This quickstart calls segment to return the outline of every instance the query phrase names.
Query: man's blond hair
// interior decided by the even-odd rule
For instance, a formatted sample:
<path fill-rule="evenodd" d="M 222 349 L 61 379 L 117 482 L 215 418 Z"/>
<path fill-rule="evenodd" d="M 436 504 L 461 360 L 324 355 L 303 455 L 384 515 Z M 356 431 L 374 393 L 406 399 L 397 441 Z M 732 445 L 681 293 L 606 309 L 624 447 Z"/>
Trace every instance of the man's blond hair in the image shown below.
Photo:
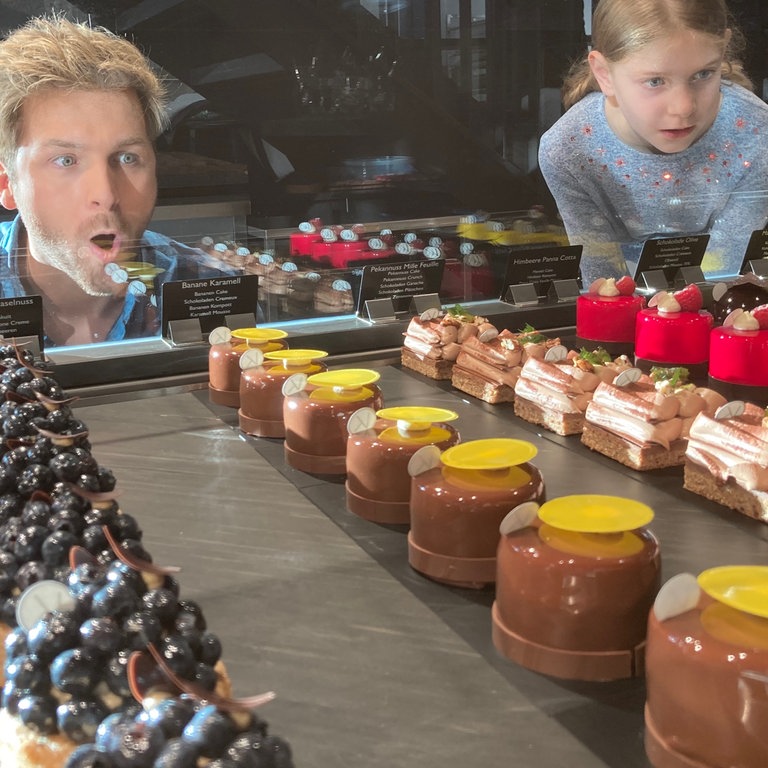
<path fill-rule="evenodd" d="M 104 28 L 73 22 L 57 15 L 32 19 L 0 42 L 0 161 L 8 170 L 12 167 L 20 135 L 23 104 L 29 96 L 53 89 L 68 91 L 98 90 L 135 92 L 142 107 L 148 135 L 153 142 L 166 127 L 165 101 L 166 95 L 164 86 L 153 70 L 148 60 L 134 44 Z"/>

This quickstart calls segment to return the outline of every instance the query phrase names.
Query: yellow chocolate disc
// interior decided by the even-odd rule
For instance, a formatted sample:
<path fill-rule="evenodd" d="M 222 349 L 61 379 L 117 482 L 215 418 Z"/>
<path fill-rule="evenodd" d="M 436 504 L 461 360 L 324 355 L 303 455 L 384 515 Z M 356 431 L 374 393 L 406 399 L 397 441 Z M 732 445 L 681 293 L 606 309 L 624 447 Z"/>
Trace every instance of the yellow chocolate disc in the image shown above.
<path fill-rule="evenodd" d="M 448 449 L 442 454 L 441 460 L 444 465 L 455 469 L 478 470 L 491 470 L 508 468 L 527 462 L 538 454 L 537 448 L 529 442 L 517 439 L 507 438 L 491 438 L 471 441 L 459 444 Z"/>
<path fill-rule="evenodd" d="M 626 498 L 603 495 L 566 495 L 546 502 L 539 510 L 539 516 L 542 521 L 554 527 L 567 531 L 586 533 L 616 533 L 633 530 L 648 524 L 654 517 L 654 511 L 645 504 Z"/>
<path fill-rule="evenodd" d="M 379 440 L 382 442 L 405 445 L 426 445 L 438 443 L 448 440 L 451 436 L 451 432 L 444 428 L 436 426 L 429 426 L 424 430 L 404 435 L 395 427 L 389 427 L 383 430 L 379 435 Z"/>
<path fill-rule="evenodd" d="M 564 553 L 578 556 L 598 558 L 622 558 L 634 556 L 643 551 L 644 543 L 642 539 L 634 533 L 629 531 L 614 533 L 588 533 L 566 530 L 543 524 L 539 530 L 539 536 L 541 540 L 553 548 Z"/>
<path fill-rule="evenodd" d="M 122 265 L 125 270 L 128 274 L 130 278 L 138 278 L 144 280 L 150 279 L 159 274 L 163 273 L 165 270 L 153 264 L 144 262 L 130 262 Z"/>
<path fill-rule="evenodd" d="M 269 360 L 278 361 L 282 362 L 285 368 L 296 366 L 299 367 L 309 365 L 311 362 L 322 359 L 328 356 L 328 352 L 314 349 L 282 349 L 265 353 L 264 357 Z"/>
<path fill-rule="evenodd" d="M 698 576 L 698 584 L 703 591 L 715 600 L 731 607 L 759 617 L 768 618 L 768 566 L 722 566 L 706 570 Z"/>
<path fill-rule="evenodd" d="M 356 389 L 375 382 L 379 380 L 380 376 L 379 372 L 367 369 L 338 369 L 315 374 L 309 377 L 308 381 L 311 385 L 321 387 L 328 387 L 336 389 Z"/>
<path fill-rule="evenodd" d="M 381 409 L 375 414 L 380 418 L 405 423 L 410 429 L 428 429 L 432 424 L 452 421 L 458 418 L 458 414 L 450 410 L 436 407 L 424 406 L 400 406 Z"/>
<path fill-rule="evenodd" d="M 707 606 L 702 612 L 700 619 L 703 627 L 707 633 L 721 641 L 745 648 L 758 648 L 762 650 L 768 650 L 768 620 L 763 617 L 753 615 L 731 607 L 719 602 Z"/>
<path fill-rule="evenodd" d="M 272 328 L 260 328 L 255 327 L 251 328 L 243 328 L 232 330 L 232 337 L 256 345 L 263 344 L 267 342 L 285 338 L 288 334 L 284 330 Z"/>

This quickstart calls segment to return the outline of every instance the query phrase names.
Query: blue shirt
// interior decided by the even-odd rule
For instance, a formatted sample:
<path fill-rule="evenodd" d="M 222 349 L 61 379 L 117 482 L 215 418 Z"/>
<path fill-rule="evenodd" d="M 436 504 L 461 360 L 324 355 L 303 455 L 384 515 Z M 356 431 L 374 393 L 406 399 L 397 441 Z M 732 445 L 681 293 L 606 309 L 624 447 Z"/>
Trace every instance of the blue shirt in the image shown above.
<path fill-rule="evenodd" d="M 598 277 L 617 277 L 628 272 L 625 262 L 637 262 L 643 244 L 647 239 L 683 235 L 710 234 L 707 251 L 702 267 L 707 276 L 738 274 L 752 232 L 766 227 L 768 213 L 768 104 L 744 88 L 723 80 L 721 105 L 714 123 L 702 137 L 683 152 L 664 154 L 644 153 L 623 143 L 613 132 L 606 119 L 603 93 L 590 93 L 571 108 L 541 137 L 538 162 L 563 220 L 570 242 L 583 245 L 581 269 L 585 286 Z"/>
<path fill-rule="evenodd" d="M 109 331 L 105 341 L 113 341 L 154 336 L 160 333 L 160 318 L 162 285 L 167 282 L 179 280 L 202 279 L 240 274 L 240 271 L 198 249 L 192 248 L 156 232 L 144 231 L 136 260 L 151 264 L 162 270 L 156 275 L 152 301 L 148 295 L 127 290 L 125 294 L 124 304 L 120 314 Z M 25 254 L 20 254 L 18 246 L 20 232 L 23 226 L 19 216 L 11 221 L 0 222 L 0 298 L 20 297 L 28 294 L 21 277 L 25 273 L 24 266 Z"/>

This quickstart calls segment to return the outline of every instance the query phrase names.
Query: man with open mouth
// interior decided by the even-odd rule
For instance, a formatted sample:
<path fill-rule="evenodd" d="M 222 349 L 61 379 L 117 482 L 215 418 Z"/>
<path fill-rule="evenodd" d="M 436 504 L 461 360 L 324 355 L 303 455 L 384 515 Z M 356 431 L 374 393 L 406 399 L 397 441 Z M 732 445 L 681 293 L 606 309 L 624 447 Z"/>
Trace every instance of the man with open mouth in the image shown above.
<path fill-rule="evenodd" d="M 159 334 L 159 309 L 143 290 L 141 281 L 129 282 L 123 265 L 133 260 L 153 265 L 157 299 L 163 281 L 202 278 L 234 273 L 229 266 L 203 253 L 147 229 L 157 199 L 155 141 L 165 128 L 165 90 L 142 53 L 131 43 L 103 29 L 95 29 L 54 16 L 32 20 L 0 43 L 0 205 L 19 212 L 13 221 L 0 224 L 0 295 L 6 297 L 36 294 L 43 297 L 46 343 L 51 346 L 71 345 Z"/>

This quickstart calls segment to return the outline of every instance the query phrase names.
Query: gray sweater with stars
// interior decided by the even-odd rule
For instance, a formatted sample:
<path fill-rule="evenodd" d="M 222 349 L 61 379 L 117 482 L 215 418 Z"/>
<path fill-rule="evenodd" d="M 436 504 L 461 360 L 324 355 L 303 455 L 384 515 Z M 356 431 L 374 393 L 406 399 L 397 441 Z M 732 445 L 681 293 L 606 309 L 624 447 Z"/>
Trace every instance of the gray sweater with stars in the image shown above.
<path fill-rule="evenodd" d="M 752 231 L 765 228 L 768 217 L 768 104 L 741 86 L 723 81 L 721 109 L 709 131 L 686 151 L 670 154 L 643 153 L 621 142 L 607 124 L 602 93 L 591 93 L 572 107 L 542 137 L 539 149 L 539 166 L 556 202 L 571 243 L 583 245 L 581 272 L 585 287 L 597 277 L 619 276 L 633 270 L 645 241 L 651 238 L 709 233 L 710 238 L 702 267 L 707 277 L 737 274 L 740 268 Z"/>

